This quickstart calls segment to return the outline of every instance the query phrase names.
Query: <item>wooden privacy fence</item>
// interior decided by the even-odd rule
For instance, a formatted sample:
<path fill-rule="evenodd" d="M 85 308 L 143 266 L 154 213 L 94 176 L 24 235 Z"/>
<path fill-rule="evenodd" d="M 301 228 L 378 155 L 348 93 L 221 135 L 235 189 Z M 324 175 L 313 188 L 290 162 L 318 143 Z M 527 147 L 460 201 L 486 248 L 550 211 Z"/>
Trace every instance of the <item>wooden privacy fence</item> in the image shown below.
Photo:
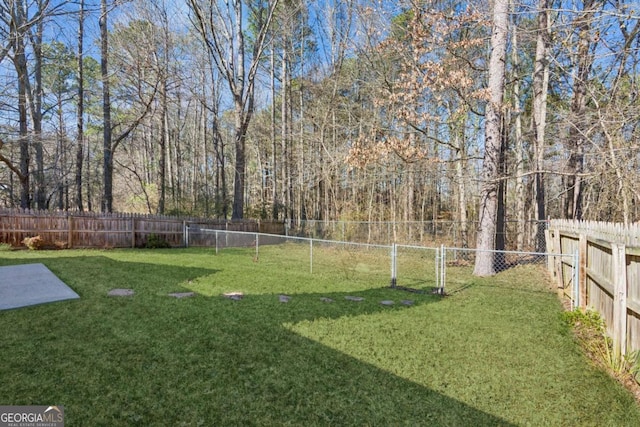
<path fill-rule="evenodd" d="M 607 332 L 613 340 L 615 352 L 620 355 L 640 349 L 640 224 L 627 226 L 612 223 L 579 221 L 553 220 L 549 222 L 548 235 L 548 251 L 552 253 L 578 253 L 578 283 L 559 281 L 559 292 L 571 298 L 575 306 L 593 309 L 600 313 L 606 324 Z"/>
<path fill-rule="evenodd" d="M 7 243 L 17 247 L 23 245 L 23 240 L 27 237 L 40 236 L 48 246 L 63 248 L 96 248 L 141 247 L 145 245 L 151 234 L 175 247 L 184 245 L 185 227 L 193 224 L 213 229 L 284 234 L 284 222 L 267 222 L 252 220 L 232 221 L 196 218 L 186 218 L 133 214 L 109 214 L 86 212 L 38 211 L 12 209 L 0 209 L 0 243 Z"/>

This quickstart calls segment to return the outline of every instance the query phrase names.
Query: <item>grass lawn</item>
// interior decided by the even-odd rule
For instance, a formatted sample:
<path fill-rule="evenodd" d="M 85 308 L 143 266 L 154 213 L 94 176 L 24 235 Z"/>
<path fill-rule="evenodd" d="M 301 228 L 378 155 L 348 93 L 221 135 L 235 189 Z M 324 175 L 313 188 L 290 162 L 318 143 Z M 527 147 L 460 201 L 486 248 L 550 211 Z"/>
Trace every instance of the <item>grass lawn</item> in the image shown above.
<path fill-rule="evenodd" d="M 462 290 L 447 298 L 388 289 L 387 265 L 378 273 L 366 265 L 358 267 L 367 274 L 350 274 L 336 258 L 335 268 L 309 275 L 308 266 L 287 264 L 279 247 L 261 249 L 260 262 L 255 262 L 250 250 L 226 250 L 219 253 L 203 249 L 18 252 L 0 252 L 0 265 L 42 262 L 80 295 L 80 299 L 0 312 L 0 405 L 64 405 L 67 425 L 107 426 L 352 425 L 495 425 L 640 426 L 640 408 L 625 389 L 587 361 L 561 317 L 561 305 L 534 267 L 519 267 L 489 279 L 471 279 Z M 112 288 L 132 288 L 137 293 L 132 297 L 107 297 Z M 244 291 L 245 299 L 235 302 L 219 295 L 228 291 Z M 174 300 L 166 294 L 196 290 L 197 297 Z M 278 302 L 280 292 L 292 296 L 290 303 Z M 346 301 L 348 295 L 365 297 L 363 302 Z M 395 300 L 393 307 L 380 305 L 381 300 Z M 411 307 L 398 303 L 406 298 L 415 301 Z M 333 303 L 322 302 L 321 297 L 333 298 Z"/>

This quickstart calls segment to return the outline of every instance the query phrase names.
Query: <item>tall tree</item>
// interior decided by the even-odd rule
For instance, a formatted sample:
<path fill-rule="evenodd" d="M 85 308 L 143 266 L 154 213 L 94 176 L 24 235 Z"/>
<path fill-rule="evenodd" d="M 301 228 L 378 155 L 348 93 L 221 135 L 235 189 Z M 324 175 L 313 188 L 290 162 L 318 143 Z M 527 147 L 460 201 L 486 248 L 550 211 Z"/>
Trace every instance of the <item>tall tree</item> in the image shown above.
<path fill-rule="evenodd" d="M 550 30 L 549 26 L 550 16 L 550 0 L 539 0 L 538 6 L 536 48 L 532 82 L 533 88 L 532 127 L 534 134 L 533 144 L 534 148 L 535 189 L 535 218 L 537 222 L 536 241 L 536 250 L 541 252 L 546 250 L 545 243 L 545 228 L 546 210 L 544 176 L 545 132 L 547 108 L 547 97 L 549 81 L 549 61 L 548 57 Z"/>
<path fill-rule="evenodd" d="M 481 177 L 482 184 L 479 214 L 479 226 L 476 247 L 478 251 L 474 268 L 474 274 L 478 276 L 489 276 L 495 274 L 494 255 L 497 225 L 499 180 L 501 176 L 500 163 L 502 152 L 501 125 L 504 85 L 506 50 L 508 31 L 509 0 L 495 0 L 493 5 L 492 22 L 491 50 L 488 73 L 488 88 L 490 97 L 486 107 L 485 118 L 485 124 L 484 157 Z"/>
<path fill-rule="evenodd" d="M 76 125 L 77 129 L 76 138 L 75 179 L 76 191 L 75 200 L 76 206 L 79 211 L 83 211 L 84 207 L 82 194 L 84 149 L 84 96 L 85 98 L 84 87 L 85 83 L 84 76 L 84 21 L 85 5 L 84 0 L 80 0 L 79 4 L 78 17 L 77 50 L 77 104 Z"/>
<path fill-rule="evenodd" d="M 468 245 L 467 195 L 468 191 L 469 127 L 479 110 L 478 105 L 485 95 L 479 84 L 480 79 L 479 64 L 487 23 L 482 15 L 470 8 L 451 12 L 450 3 L 431 2 L 414 4 L 412 8 L 397 16 L 392 22 L 391 36 L 376 48 L 383 66 L 377 69 L 383 76 L 374 104 L 379 110 L 378 121 L 367 131 L 359 133 L 359 138 L 351 153 L 351 158 L 357 161 L 383 160 L 387 162 L 396 157 L 406 164 L 398 165 L 406 171 L 406 181 L 403 187 L 406 203 L 398 203 L 394 196 L 391 200 L 391 217 L 395 218 L 397 209 L 405 209 L 404 218 L 414 220 L 412 210 L 417 191 L 415 185 L 413 163 L 420 162 L 423 169 L 433 163 L 453 165 L 451 175 L 445 178 L 452 180 L 456 201 L 448 208 L 455 212 L 463 247 Z M 437 207 L 432 213 L 437 217 Z"/>
<path fill-rule="evenodd" d="M 134 38 L 117 39 L 119 43 L 117 49 L 112 49 L 110 35 L 108 27 L 108 9 L 107 0 L 101 0 L 101 15 L 100 19 L 101 41 L 101 71 L 103 90 L 103 186 L 102 211 L 113 212 L 114 151 L 136 130 L 151 111 L 162 82 L 156 73 L 148 73 L 154 52 L 146 47 L 154 39 L 144 31 L 153 30 L 153 25 L 147 21 L 133 21 L 128 28 L 117 27 L 125 36 L 129 33 L 140 31 L 142 39 L 138 44 Z M 123 107 L 116 110 L 118 114 L 115 121 L 112 117 L 112 89 L 126 102 L 120 103 Z M 112 59 L 118 63 L 118 85 L 112 87 L 110 65 Z"/>
<path fill-rule="evenodd" d="M 35 151 L 36 168 L 35 179 L 36 183 L 35 197 L 37 209 L 46 209 L 46 192 L 44 170 L 44 157 L 43 144 L 42 121 L 42 101 L 43 95 L 42 72 L 43 59 L 42 50 L 42 46 L 44 27 L 44 19 L 38 19 L 37 23 L 32 28 L 29 39 L 31 43 L 34 56 L 33 67 L 34 82 L 32 91 L 28 92 L 33 130 L 33 140 Z M 48 7 L 48 0 L 37 0 L 38 16 L 44 16 L 46 8 Z"/>
<path fill-rule="evenodd" d="M 73 97 L 73 89 L 71 85 L 74 79 L 74 55 L 69 47 L 60 42 L 56 42 L 44 44 L 42 49 L 43 55 L 42 73 L 43 89 L 43 108 L 44 112 L 55 111 L 53 116 L 57 118 L 57 123 L 55 123 L 57 141 L 54 158 L 50 160 L 53 164 L 48 165 L 47 181 L 50 188 L 46 189 L 50 192 L 49 200 L 57 192 L 58 210 L 68 209 L 68 194 L 69 184 L 67 179 L 68 171 L 67 159 L 69 154 L 67 127 L 65 116 L 66 102 Z"/>
<path fill-rule="evenodd" d="M 594 44 L 593 25 L 596 14 L 603 5 L 602 0 L 584 0 L 583 9 L 578 14 L 574 23 L 577 33 L 577 48 L 575 54 L 573 89 L 570 113 L 569 134 L 567 139 L 569 155 L 565 188 L 566 195 L 565 208 L 565 217 L 572 219 L 582 219 L 583 211 L 583 192 L 584 152 L 590 125 L 587 115 L 588 88 L 589 78 L 593 64 L 594 56 L 592 51 Z"/>
<path fill-rule="evenodd" d="M 205 43 L 220 73 L 226 80 L 234 105 L 234 138 L 235 148 L 234 193 L 232 219 L 242 219 L 244 214 L 246 155 L 246 133 L 255 109 L 255 82 L 259 64 L 266 45 L 267 36 L 278 0 L 254 1 L 233 0 L 224 4 L 215 0 L 189 0 L 189 6 L 194 16 L 194 24 Z M 245 27 L 248 19 L 254 26 L 254 35 L 251 47 L 245 33 Z M 245 18 L 247 11 L 250 16 Z M 246 53 L 250 48 L 251 54 Z"/>
<path fill-rule="evenodd" d="M 109 42 L 108 17 L 109 9 L 107 4 L 108 0 L 101 0 L 100 15 L 99 21 L 100 33 L 101 70 L 103 102 L 102 104 L 103 118 L 103 194 L 101 204 L 101 208 L 103 212 L 113 212 L 113 154 L 112 131 L 111 104 L 111 98 L 109 68 Z"/>
<path fill-rule="evenodd" d="M 170 33 L 168 16 L 166 7 L 163 2 L 162 7 L 158 10 L 161 24 L 159 53 L 155 54 L 155 59 L 157 67 L 157 72 L 160 85 L 160 110 L 161 130 L 158 169 L 158 207 L 157 212 L 164 215 L 166 204 L 166 186 L 167 154 L 168 146 L 170 142 L 169 130 L 169 108 L 168 103 L 169 93 L 169 74 L 170 72 L 169 59 L 171 48 Z"/>
<path fill-rule="evenodd" d="M 603 83 L 598 85 L 590 84 L 588 92 L 588 105 L 591 121 L 598 123 L 593 130 L 595 135 L 587 147 L 587 154 L 595 148 L 595 161 L 589 160 L 584 170 L 593 170 L 596 177 L 585 180 L 585 213 L 591 218 L 606 218 L 611 221 L 622 222 L 626 225 L 638 218 L 640 194 L 638 186 L 640 171 L 638 158 L 640 125 L 640 104 L 637 97 L 640 90 L 637 68 L 640 58 L 640 52 L 637 45 L 640 32 L 640 20 L 632 2 L 620 0 L 610 4 L 615 9 L 605 10 L 592 28 L 608 28 L 609 39 L 600 44 L 606 46 L 607 67 L 598 67 L 591 78 Z"/>
<path fill-rule="evenodd" d="M 27 65 L 27 61 L 26 44 L 25 39 L 27 36 L 26 32 L 28 28 L 25 6 L 23 0 L 18 0 L 13 5 L 12 35 L 14 46 L 13 62 L 18 76 L 18 101 L 19 123 L 20 147 L 20 163 L 21 189 L 20 206 L 23 208 L 31 208 L 30 177 L 31 162 L 29 126 L 28 125 L 28 111 L 29 99 L 31 92 L 31 87 Z"/>
<path fill-rule="evenodd" d="M 516 18 L 516 14 L 512 12 L 512 18 L 513 24 L 512 29 L 511 40 L 512 50 L 511 55 L 513 70 L 513 106 L 506 111 L 513 117 L 514 127 L 515 175 L 515 196 L 516 228 L 516 250 L 520 251 L 524 250 L 525 236 L 525 221 L 526 215 L 524 166 L 525 156 L 525 151 L 522 128 L 521 87 L 521 69 L 519 55 L 519 39 Z M 504 120 L 508 123 L 511 120 Z"/>

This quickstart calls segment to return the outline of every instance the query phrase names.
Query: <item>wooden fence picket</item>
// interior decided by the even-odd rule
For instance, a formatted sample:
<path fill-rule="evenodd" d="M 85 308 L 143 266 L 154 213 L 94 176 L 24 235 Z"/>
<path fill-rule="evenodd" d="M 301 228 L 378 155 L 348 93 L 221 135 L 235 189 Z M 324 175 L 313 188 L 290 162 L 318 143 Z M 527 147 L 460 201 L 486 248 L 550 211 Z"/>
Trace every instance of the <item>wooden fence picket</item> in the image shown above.
<path fill-rule="evenodd" d="M 549 235 L 558 236 L 554 240 L 552 252 L 569 254 L 564 246 L 555 242 L 577 239 L 580 263 L 578 290 L 579 307 L 597 310 L 606 322 L 607 332 L 613 341 L 615 354 L 621 356 L 640 349 L 640 226 L 636 224 L 628 225 L 590 221 L 551 220 L 549 224 Z"/>
<path fill-rule="evenodd" d="M 203 228 L 218 229 L 227 229 L 252 232 L 267 232 L 273 234 L 285 234 L 284 222 L 251 220 L 231 221 L 225 220 L 132 214 L 111 214 L 87 212 L 45 211 L 38 211 L 18 209 L 0 209 L 0 243 L 7 243 L 17 247 L 22 245 L 24 238 L 39 235 L 50 247 L 87 248 L 96 248 L 135 247 L 144 246 L 149 236 L 154 235 L 175 247 L 184 245 L 185 226 L 194 222 Z"/>

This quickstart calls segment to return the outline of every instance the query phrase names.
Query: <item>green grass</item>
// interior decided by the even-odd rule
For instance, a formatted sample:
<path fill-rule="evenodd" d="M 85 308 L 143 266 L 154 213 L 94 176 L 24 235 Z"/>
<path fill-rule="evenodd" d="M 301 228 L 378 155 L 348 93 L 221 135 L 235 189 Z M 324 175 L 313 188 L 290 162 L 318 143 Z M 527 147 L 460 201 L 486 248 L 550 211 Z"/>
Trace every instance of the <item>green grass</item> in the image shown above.
<path fill-rule="evenodd" d="M 587 361 L 561 316 L 561 306 L 555 295 L 546 289 L 537 269 L 522 266 L 489 279 L 469 279 L 462 290 L 447 298 L 388 289 L 387 267 L 363 260 L 357 268 L 348 268 L 337 258 L 331 267 L 309 274 L 308 265 L 286 261 L 295 255 L 279 247 L 265 248 L 256 263 L 250 250 L 226 250 L 217 255 L 209 250 L 190 249 L 32 252 L 0 252 L 0 265 L 42 262 L 80 295 L 80 299 L 0 312 L 0 381 L 0 401 L 3 405 L 64 404 L 67 425 L 115 426 L 218 425 L 595 425 L 640 425 L 640 408 L 626 390 Z M 137 295 L 118 299 L 106 295 L 111 288 L 133 288 Z M 166 294 L 190 289 L 200 293 L 195 298 L 173 299 Z M 242 301 L 231 301 L 219 295 L 228 291 L 244 291 L 247 295 Z M 347 294 L 365 297 L 363 303 L 345 301 Z M 277 301 L 279 292 L 293 296 L 286 305 Z M 403 299 L 415 300 L 410 308 L 397 303 Z M 396 300 L 393 307 L 381 306 L 380 300 Z M 322 296 L 335 299 L 332 304 L 319 301 Z"/>

